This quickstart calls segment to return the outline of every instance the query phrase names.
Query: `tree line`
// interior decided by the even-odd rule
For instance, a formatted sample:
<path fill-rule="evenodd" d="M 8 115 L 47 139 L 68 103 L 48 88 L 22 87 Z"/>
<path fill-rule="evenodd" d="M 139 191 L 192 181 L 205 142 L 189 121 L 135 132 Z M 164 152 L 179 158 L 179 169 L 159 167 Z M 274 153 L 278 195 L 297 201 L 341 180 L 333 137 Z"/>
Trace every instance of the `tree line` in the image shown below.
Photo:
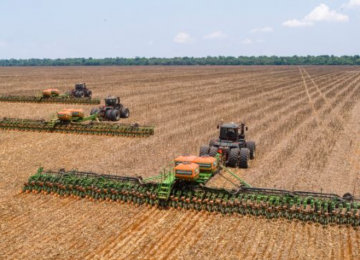
<path fill-rule="evenodd" d="M 76 58 L 54 59 L 0 59 L 0 66 L 150 66 L 148 65 L 164 66 L 175 65 L 173 66 L 188 65 L 360 65 L 360 55 L 346 56 L 320 55 L 322 56 L 240 56 L 236 57 L 232 56 L 219 56 L 197 57 L 185 57 L 163 58 L 147 58 L 143 57 L 127 58 L 102 58 L 98 59 L 92 58 Z"/>

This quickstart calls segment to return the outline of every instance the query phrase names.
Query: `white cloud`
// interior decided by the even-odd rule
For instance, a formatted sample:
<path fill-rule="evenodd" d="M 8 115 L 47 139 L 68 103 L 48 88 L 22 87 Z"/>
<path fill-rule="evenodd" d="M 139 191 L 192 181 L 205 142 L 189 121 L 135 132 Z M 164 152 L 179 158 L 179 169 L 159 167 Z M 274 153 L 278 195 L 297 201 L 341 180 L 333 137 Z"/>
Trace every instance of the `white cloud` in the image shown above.
<path fill-rule="evenodd" d="M 307 15 L 304 19 L 306 21 L 313 21 L 340 22 L 345 22 L 349 20 L 349 17 L 346 15 L 338 13 L 334 10 L 330 10 L 328 6 L 324 4 L 321 4 L 317 7 Z"/>
<path fill-rule="evenodd" d="M 360 7 L 360 0 L 350 0 L 349 2 L 342 5 L 342 7 L 349 8 L 349 9 L 354 8 Z"/>
<path fill-rule="evenodd" d="M 214 32 L 213 32 L 209 34 L 204 36 L 203 39 L 220 39 L 227 38 L 228 35 L 221 31 L 216 31 Z"/>
<path fill-rule="evenodd" d="M 302 19 L 302 21 L 295 19 L 291 19 L 293 20 L 289 20 L 283 23 L 282 25 L 288 27 L 300 27 L 311 26 L 314 24 L 311 22 L 303 21 Z"/>
<path fill-rule="evenodd" d="M 173 41 L 177 43 L 189 43 L 194 41 L 194 39 L 190 37 L 190 35 L 184 32 L 180 32 L 174 37 Z"/>
<path fill-rule="evenodd" d="M 269 27 L 265 27 L 261 28 L 256 28 L 251 30 L 251 33 L 268 33 L 273 32 L 273 28 Z"/>
<path fill-rule="evenodd" d="M 330 10 L 328 6 L 324 4 L 321 4 L 315 8 L 307 15 L 302 19 L 301 20 L 295 19 L 289 20 L 284 22 L 282 25 L 288 27 L 298 27 L 311 26 L 316 22 L 347 22 L 350 18 L 346 15 L 339 13 L 334 10 Z"/>
<path fill-rule="evenodd" d="M 243 40 L 242 43 L 242 44 L 247 45 L 253 44 L 253 41 L 251 39 L 247 38 Z"/>

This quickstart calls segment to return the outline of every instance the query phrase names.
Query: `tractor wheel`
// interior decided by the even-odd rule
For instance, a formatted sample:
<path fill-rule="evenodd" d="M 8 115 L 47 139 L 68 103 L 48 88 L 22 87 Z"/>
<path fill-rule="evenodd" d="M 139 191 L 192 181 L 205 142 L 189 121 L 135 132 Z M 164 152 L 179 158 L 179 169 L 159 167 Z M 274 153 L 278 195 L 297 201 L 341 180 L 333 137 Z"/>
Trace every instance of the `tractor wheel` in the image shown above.
<path fill-rule="evenodd" d="M 230 167 L 234 167 L 234 169 L 237 165 L 239 160 L 240 149 L 236 148 L 232 149 L 231 148 L 229 155 L 227 165 Z"/>
<path fill-rule="evenodd" d="M 122 107 L 120 110 L 120 114 L 121 118 L 128 118 L 130 115 L 129 109 L 125 107 Z"/>
<path fill-rule="evenodd" d="M 84 95 L 83 91 L 81 91 L 77 90 L 77 92 L 76 90 L 74 96 L 78 98 L 85 96 Z"/>
<path fill-rule="evenodd" d="M 209 156 L 214 157 L 217 155 L 218 149 L 216 146 L 211 146 L 209 152 Z"/>
<path fill-rule="evenodd" d="M 90 113 L 90 115 L 92 115 L 98 113 L 99 114 L 100 113 L 100 109 L 98 108 L 93 108 Z"/>
<path fill-rule="evenodd" d="M 111 114 L 112 110 L 110 109 L 109 109 L 105 111 L 105 118 L 108 120 L 113 120 L 110 118 L 112 118 Z"/>
<path fill-rule="evenodd" d="M 89 92 L 88 90 L 85 97 L 91 98 L 92 96 L 92 91 L 89 90 Z"/>
<path fill-rule="evenodd" d="M 109 110 L 111 111 L 110 113 L 110 117 L 111 121 L 118 121 L 120 118 L 120 111 L 118 110 Z"/>
<path fill-rule="evenodd" d="M 210 147 L 215 145 L 215 144 L 217 140 L 216 138 L 212 138 L 211 140 L 210 138 L 209 145 Z"/>
<path fill-rule="evenodd" d="M 256 150 L 256 145 L 254 141 L 248 141 L 246 142 L 246 146 L 250 151 L 250 159 L 254 159 L 255 158 Z"/>
<path fill-rule="evenodd" d="M 343 199 L 349 201 L 353 200 L 353 195 L 350 193 L 346 193 L 343 195 Z"/>
<path fill-rule="evenodd" d="M 210 147 L 208 145 L 204 145 L 200 147 L 200 156 L 204 156 L 209 154 Z"/>
<path fill-rule="evenodd" d="M 242 168 L 247 168 L 249 167 L 250 151 L 248 148 L 241 148 L 240 150 L 240 154 L 239 167 Z"/>

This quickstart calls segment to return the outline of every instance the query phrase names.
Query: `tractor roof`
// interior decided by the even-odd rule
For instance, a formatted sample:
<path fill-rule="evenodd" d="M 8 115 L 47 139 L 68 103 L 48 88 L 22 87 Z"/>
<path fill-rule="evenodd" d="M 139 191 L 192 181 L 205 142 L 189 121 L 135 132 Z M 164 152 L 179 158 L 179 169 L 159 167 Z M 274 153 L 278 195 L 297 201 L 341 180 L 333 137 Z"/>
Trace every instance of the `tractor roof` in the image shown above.
<path fill-rule="evenodd" d="M 226 123 L 224 124 L 223 124 L 219 127 L 230 128 L 239 128 L 239 125 L 234 123 Z"/>

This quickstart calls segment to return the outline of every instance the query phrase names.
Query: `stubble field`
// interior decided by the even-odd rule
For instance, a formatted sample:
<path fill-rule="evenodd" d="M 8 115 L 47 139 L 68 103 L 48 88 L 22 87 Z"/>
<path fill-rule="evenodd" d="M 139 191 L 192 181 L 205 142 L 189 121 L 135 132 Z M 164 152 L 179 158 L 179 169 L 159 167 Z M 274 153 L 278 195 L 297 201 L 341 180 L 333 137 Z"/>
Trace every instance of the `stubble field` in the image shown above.
<path fill-rule="evenodd" d="M 0 259 L 360 259 L 360 231 L 349 227 L 330 226 L 326 228 L 313 224 L 237 216 L 224 216 L 199 212 L 166 210 L 113 203 L 102 203 L 39 195 L 18 194 L 23 184 L 42 165 L 46 170 L 63 168 L 122 175 L 153 176 L 175 157 L 184 153 L 197 154 L 200 146 L 217 134 L 216 124 L 222 121 L 246 122 L 249 127 L 248 138 L 257 142 L 257 157 L 248 169 L 234 171 L 252 186 L 330 192 L 341 195 L 348 191 L 360 197 L 360 67 L 297 67 L 171 67 L 29 68 L 0 68 L 0 94 L 33 95 L 44 87 L 57 87 L 63 92 L 78 82 L 86 82 L 96 98 L 110 94 L 120 96 L 124 104 L 130 108 L 131 116 L 126 122 L 155 125 L 155 135 L 147 139 L 0 131 Z M 6 103 L 0 103 L 0 117 L 40 118 L 49 119 L 57 111 L 65 107 L 83 108 L 88 113 L 93 106 L 50 104 L 46 105 Z M 231 186 L 219 175 L 208 183 L 212 186 Z"/>

